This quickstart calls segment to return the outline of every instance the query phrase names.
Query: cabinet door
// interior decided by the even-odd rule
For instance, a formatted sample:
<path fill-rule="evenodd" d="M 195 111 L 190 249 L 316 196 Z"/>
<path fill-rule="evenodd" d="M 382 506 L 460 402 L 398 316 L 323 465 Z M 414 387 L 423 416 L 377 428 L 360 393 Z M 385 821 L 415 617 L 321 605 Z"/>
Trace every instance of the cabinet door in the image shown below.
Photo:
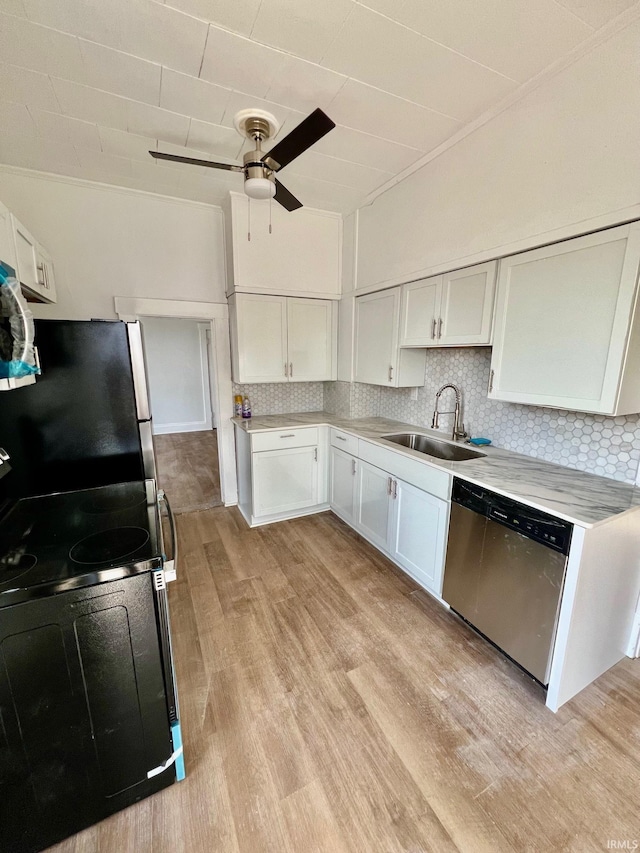
<path fill-rule="evenodd" d="M 442 588 L 448 517 L 448 503 L 400 480 L 394 480 L 392 491 L 392 514 L 390 544 L 389 548 L 391 556 L 421 585 L 440 596 Z"/>
<path fill-rule="evenodd" d="M 284 450 L 266 451 L 253 454 L 252 461 L 253 491 L 253 515 L 257 517 L 287 512 L 318 505 L 318 447 L 302 447 Z"/>
<path fill-rule="evenodd" d="M 20 283 L 39 295 L 44 286 L 38 268 L 39 264 L 36 240 L 29 232 L 16 218 L 12 215 L 16 253 L 17 270 Z"/>
<path fill-rule="evenodd" d="M 50 255 L 42 245 L 38 244 L 37 249 L 37 255 L 38 263 L 37 267 L 42 287 L 42 296 L 52 303 L 56 301 L 56 287 L 53 263 Z"/>
<path fill-rule="evenodd" d="M 336 379 L 336 342 L 334 316 L 334 303 L 328 300 L 288 298 L 287 304 L 289 381 L 305 382 Z"/>
<path fill-rule="evenodd" d="M 392 478 L 384 471 L 360 460 L 358 466 L 358 480 L 356 527 L 363 535 L 383 550 L 388 551 L 390 498 Z"/>
<path fill-rule="evenodd" d="M 400 346 L 417 346 L 421 347 L 438 345 L 437 334 L 438 329 L 437 322 L 439 316 L 440 296 L 442 281 L 442 275 L 424 280 L 402 285 L 402 298 L 400 328 Z"/>
<path fill-rule="evenodd" d="M 285 297 L 257 296 L 246 294 L 237 294 L 230 300 L 231 312 L 234 380 L 239 383 L 253 383 L 286 382 L 288 371 L 287 344 L 287 309 Z"/>
<path fill-rule="evenodd" d="M 446 274 L 442 278 L 442 293 L 440 303 L 437 333 L 437 345 L 488 345 L 491 341 L 491 332 L 497 263 L 493 261 L 484 264 Z"/>
<path fill-rule="evenodd" d="M 356 348 L 355 381 L 394 387 L 394 375 L 397 365 L 400 288 L 373 293 L 356 299 Z"/>
<path fill-rule="evenodd" d="M 10 212 L 4 205 L 0 204 L 0 261 L 11 266 L 15 270 L 17 270 L 17 265 L 12 220 Z"/>
<path fill-rule="evenodd" d="M 234 270 L 234 286 L 237 291 L 339 299 L 341 287 L 342 219 L 340 214 L 303 207 L 293 215 L 277 204 L 262 204 L 253 202 L 243 193 L 230 193 L 232 253 L 231 264 Z M 246 238 L 250 230 L 251 240 Z"/>
<path fill-rule="evenodd" d="M 350 524 L 354 523 L 356 507 L 355 505 L 358 462 L 354 457 L 332 446 L 330 456 L 330 504 L 332 509 L 344 520 Z"/>
<path fill-rule="evenodd" d="M 640 230 L 635 226 L 622 226 L 504 259 L 500 263 L 489 397 L 495 399 L 588 412 L 615 413 L 620 380 L 635 297 L 640 248 Z"/>

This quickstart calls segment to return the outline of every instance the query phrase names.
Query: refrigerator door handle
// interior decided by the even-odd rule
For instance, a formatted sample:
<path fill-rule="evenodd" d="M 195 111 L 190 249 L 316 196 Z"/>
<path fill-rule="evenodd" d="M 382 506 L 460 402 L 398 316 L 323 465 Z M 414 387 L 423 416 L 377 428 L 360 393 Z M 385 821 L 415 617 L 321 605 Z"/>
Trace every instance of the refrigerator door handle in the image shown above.
<path fill-rule="evenodd" d="M 177 529 L 174 515 L 173 515 L 169 501 L 163 489 L 158 491 L 158 501 L 163 503 L 166 507 L 171 531 L 171 559 L 165 560 L 163 568 L 166 581 L 176 580 L 177 576 L 178 546 Z"/>
<path fill-rule="evenodd" d="M 129 344 L 138 421 L 150 420 L 151 414 L 145 364 L 141 325 L 139 321 L 126 323 Z"/>

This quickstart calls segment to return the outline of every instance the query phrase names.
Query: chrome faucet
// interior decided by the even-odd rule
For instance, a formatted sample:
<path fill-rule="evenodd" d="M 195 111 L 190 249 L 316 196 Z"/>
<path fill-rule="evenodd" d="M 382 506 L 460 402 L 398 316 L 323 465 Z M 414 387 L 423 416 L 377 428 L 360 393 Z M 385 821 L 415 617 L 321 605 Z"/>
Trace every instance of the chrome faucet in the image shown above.
<path fill-rule="evenodd" d="M 461 391 L 459 387 L 452 383 L 447 383 L 440 387 L 436 394 L 434 411 L 431 426 L 432 429 L 438 429 L 439 419 L 439 414 L 454 414 L 454 419 L 451 439 L 456 440 L 466 438 L 467 434 L 464 429 L 464 424 L 460 422 L 461 414 Z M 453 412 L 439 412 L 439 403 L 442 392 L 449 388 L 453 389 L 455 393 L 455 408 Z"/>

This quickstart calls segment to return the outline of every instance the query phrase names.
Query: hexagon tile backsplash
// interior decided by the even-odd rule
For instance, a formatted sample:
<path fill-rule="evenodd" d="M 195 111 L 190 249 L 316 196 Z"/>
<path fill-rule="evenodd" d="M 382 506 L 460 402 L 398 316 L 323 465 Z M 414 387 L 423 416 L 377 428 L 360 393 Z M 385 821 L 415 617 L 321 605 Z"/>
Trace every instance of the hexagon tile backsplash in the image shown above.
<path fill-rule="evenodd" d="M 491 352 L 489 348 L 428 349 L 425 385 L 418 389 L 417 400 L 411 400 L 411 389 L 391 389 L 378 386 L 343 382 L 273 384 L 234 386 L 234 393 L 248 393 L 255 415 L 324 410 L 343 417 L 382 416 L 430 428 L 436 390 L 444 383 L 453 382 L 461 387 L 463 395 L 463 417 L 466 429 L 473 435 L 488 437 L 497 446 L 573 468 L 635 484 L 640 460 L 640 414 L 614 418 L 492 401 L 487 398 Z M 445 412 L 453 408 L 453 392 L 443 392 L 441 407 Z M 443 415 L 439 421 L 444 435 L 451 429 L 452 415 Z"/>
<path fill-rule="evenodd" d="M 318 411 L 323 409 L 323 383 L 319 382 L 309 383 L 280 383 L 233 385 L 233 394 L 248 395 L 254 415 L 281 414 L 297 412 Z"/>
<path fill-rule="evenodd" d="M 393 389 L 342 382 L 325 384 L 325 409 L 340 415 L 353 417 L 382 416 L 430 428 L 436 391 L 443 383 L 452 382 L 461 387 L 463 396 L 463 417 L 466 429 L 471 435 L 488 437 L 497 446 L 573 468 L 634 484 L 640 460 L 640 414 L 615 418 L 493 401 L 487 398 L 491 352 L 489 348 L 428 349 L 425 385 L 418 389 L 417 400 L 411 400 L 411 389 Z M 454 408 L 453 392 L 445 391 L 439 406 L 444 412 Z M 440 418 L 441 431 L 447 435 L 452 425 L 452 414 Z"/>
<path fill-rule="evenodd" d="M 471 435 L 489 437 L 497 446 L 577 469 L 631 483 L 635 482 L 640 456 L 640 415 L 609 417 L 493 401 L 487 398 L 491 352 L 488 347 L 428 350 L 425 386 L 419 389 L 417 401 L 410 400 L 410 389 L 381 389 L 379 414 L 430 427 L 436 391 L 443 383 L 452 382 L 460 386 L 463 396 L 463 414 L 466 429 Z M 441 409 L 453 409 L 453 392 L 447 391 L 442 394 Z M 441 419 L 442 431 L 451 429 L 451 416 Z"/>

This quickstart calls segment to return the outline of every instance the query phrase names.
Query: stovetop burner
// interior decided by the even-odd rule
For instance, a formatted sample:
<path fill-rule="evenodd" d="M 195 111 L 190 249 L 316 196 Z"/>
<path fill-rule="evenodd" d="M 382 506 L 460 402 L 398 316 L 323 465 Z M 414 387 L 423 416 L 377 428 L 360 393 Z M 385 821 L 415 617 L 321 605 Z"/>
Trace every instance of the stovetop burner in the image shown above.
<path fill-rule="evenodd" d="M 162 566 L 162 549 L 155 483 L 149 480 L 124 483 L 22 499 L 3 505 L 0 517 L 0 610 L 14 604 L 156 569 Z"/>
<path fill-rule="evenodd" d="M 121 560 L 132 555 L 149 541 L 149 531 L 142 528 L 136 527 L 122 527 L 120 528 L 113 528 L 89 535 L 74 545 L 69 552 L 69 556 L 74 562 L 86 565 L 95 565 L 113 562 Z"/>
<path fill-rule="evenodd" d="M 37 562 L 37 557 L 31 554 L 22 553 L 17 551 L 6 553 L 0 560 L 0 584 L 7 583 L 16 579 L 35 566 Z"/>

